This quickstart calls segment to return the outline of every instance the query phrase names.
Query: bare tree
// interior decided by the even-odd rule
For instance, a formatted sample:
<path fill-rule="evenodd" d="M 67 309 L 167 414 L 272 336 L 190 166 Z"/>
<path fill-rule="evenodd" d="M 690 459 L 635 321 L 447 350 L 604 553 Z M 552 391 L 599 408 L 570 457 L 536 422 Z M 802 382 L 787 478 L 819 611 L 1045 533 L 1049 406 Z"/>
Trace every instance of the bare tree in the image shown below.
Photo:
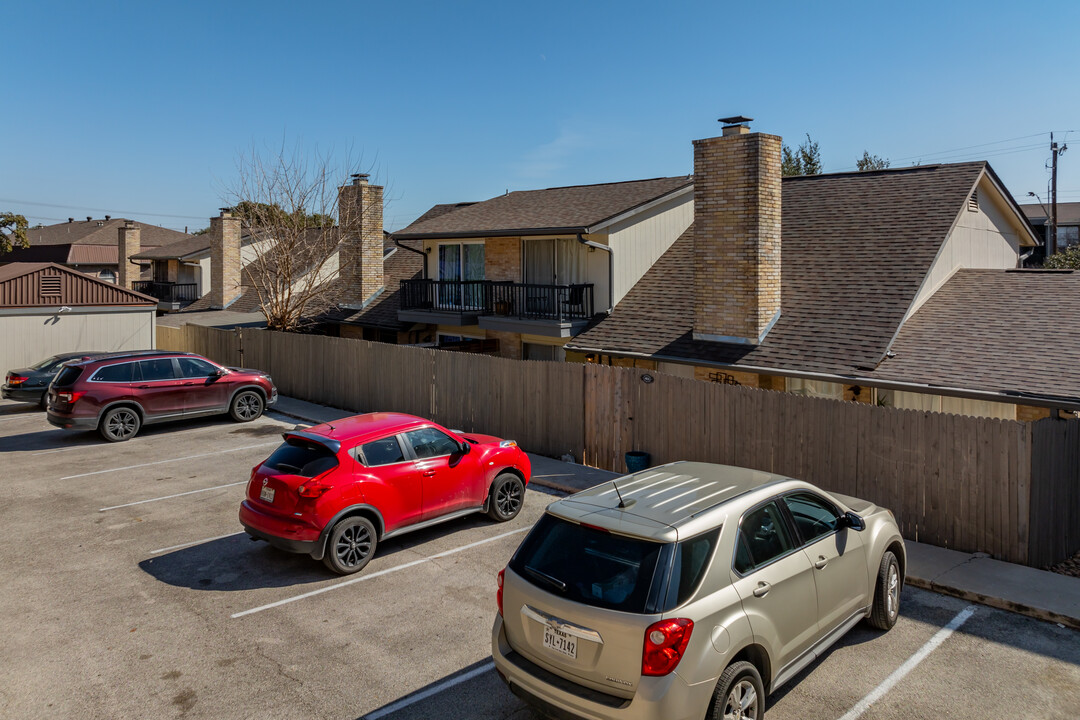
<path fill-rule="evenodd" d="M 272 152 L 254 150 L 238 158 L 237 184 L 225 193 L 233 213 L 241 217 L 246 237 L 245 252 L 250 258 L 243 270 L 243 283 L 255 291 L 270 329 L 290 331 L 298 329 L 305 322 L 329 309 L 333 304 L 331 289 L 338 270 L 338 251 L 342 234 L 355 226 L 357 209 L 347 206 L 339 207 L 338 192 L 358 166 L 347 156 L 336 159 L 318 152 L 305 153 L 299 145 L 288 151 L 283 144 L 280 150 Z"/>

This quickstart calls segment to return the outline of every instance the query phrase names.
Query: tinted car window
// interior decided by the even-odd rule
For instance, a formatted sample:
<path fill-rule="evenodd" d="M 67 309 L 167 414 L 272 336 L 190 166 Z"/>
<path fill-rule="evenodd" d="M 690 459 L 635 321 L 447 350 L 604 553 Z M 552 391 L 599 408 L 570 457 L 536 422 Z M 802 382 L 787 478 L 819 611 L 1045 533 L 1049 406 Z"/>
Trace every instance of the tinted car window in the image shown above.
<path fill-rule="evenodd" d="M 740 528 L 740 533 L 745 540 L 750 559 L 754 568 L 761 567 L 791 550 L 794 546 L 785 525 L 779 508 L 775 502 L 770 502 L 744 515 Z"/>
<path fill-rule="evenodd" d="M 665 608 L 674 608 L 683 604 L 691 597 L 703 578 L 716 545 L 719 532 L 718 528 L 709 532 L 676 544 L 671 577 L 668 587 L 667 599 L 665 603 Z"/>
<path fill-rule="evenodd" d="M 401 446 L 396 436 L 392 436 L 365 444 L 360 447 L 363 463 L 369 467 L 389 464 L 404 461 L 405 459 Z"/>
<path fill-rule="evenodd" d="M 188 378 L 205 378 L 217 372 L 218 368 L 205 360 L 187 357 L 183 357 L 178 359 L 181 377 Z"/>
<path fill-rule="evenodd" d="M 838 517 L 833 508 L 823 499 L 813 495 L 800 493 L 795 495 L 786 496 L 784 500 L 792 516 L 796 526 L 803 541 L 807 543 L 834 532 L 838 526 Z"/>
<path fill-rule="evenodd" d="M 405 433 L 406 440 L 418 458 L 422 459 L 448 455 L 460 451 L 460 447 L 457 442 L 444 433 L 434 428 L 423 428 Z"/>
<path fill-rule="evenodd" d="M 525 539 L 509 565 L 515 572 L 537 587 L 570 600 L 593 606 L 637 613 L 644 612 L 653 581 L 662 544 L 613 534 L 579 525 L 545 514 Z"/>
<path fill-rule="evenodd" d="M 69 366 L 62 369 L 54 382 L 58 386 L 68 386 L 76 382 L 76 381 L 82 373 L 82 368 Z"/>
<path fill-rule="evenodd" d="M 64 359 L 54 356 L 46 359 L 34 365 L 32 365 L 30 369 L 41 371 L 48 371 L 54 369 L 64 361 Z"/>
<path fill-rule="evenodd" d="M 133 373 L 134 363 L 123 363 L 101 367 L 95 372 L 91 379 L 100 382 L 131 382 L 133 379 Z"/>
<path fill-rule="evenodd" d="M 297 475 L 304 477 L 314 477 L 337 466 L 338 462 L 336 456 L 323 446 L 291 438 L 277 448 L 274 452 L 263 464 L 279 473 Z"/>
<path fill-rule="evenodd" d="M 146 381 L 167 380 L 175 378 L 174 364 L 172 358 L 159 358 L 157 359 L 145 360 L 138 362 L 141 372 L 141 380 Z"/>

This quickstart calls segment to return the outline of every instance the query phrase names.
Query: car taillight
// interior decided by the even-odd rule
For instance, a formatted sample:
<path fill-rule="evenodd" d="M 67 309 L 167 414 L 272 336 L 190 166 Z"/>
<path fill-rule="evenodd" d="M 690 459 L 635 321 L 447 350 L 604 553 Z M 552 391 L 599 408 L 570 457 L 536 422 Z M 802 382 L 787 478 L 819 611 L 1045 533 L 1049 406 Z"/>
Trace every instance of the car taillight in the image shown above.
<path fill-rule="evenodd" d="M 673 671 L 679 663 L 690 639 L 693 627 L 693 621 L 686 618 L 657 621 L 645 630 L 644 646 L 642 660 L 642 676 L 663 676 Z"/>
<path fill-rule="evenodd" d="M 317 498 L 329 490 L 330 486 L 321 483 L 316 481 L 312 481 L 299 486 L 297 490 L 300 497 L 307 498 Z"/>
<path fill-rule="evenodd" d="M 498 612 L 501 617 L 503 614 L 503 591 L 505 568 L 500 570 L 497 576 L 497 591 L 496 596 Z"/>
<path fill-rule="evenodd" d="M 78 401 L 81 397 L 85 395 L 85 391 L 70 391 L 66 392 L 57 392 L 57 400 L 66 404 L 73 404 Z"/>
<path fill-rule="evenodd" d="M 10 385 L 16 385 L 24 383 L 29 378 L 26 376 L 20 376 L 9 373 L 7 377 L 7 383 Z"/>

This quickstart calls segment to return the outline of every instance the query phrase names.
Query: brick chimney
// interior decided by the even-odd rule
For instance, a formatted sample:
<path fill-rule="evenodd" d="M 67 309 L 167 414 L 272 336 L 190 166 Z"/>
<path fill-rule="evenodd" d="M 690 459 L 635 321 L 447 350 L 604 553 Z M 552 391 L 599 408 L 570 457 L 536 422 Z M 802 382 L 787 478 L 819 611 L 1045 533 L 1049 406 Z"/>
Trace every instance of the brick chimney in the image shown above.
<path fill-rule="evenodd" d="M 219 217 L 211 218 L 209 233 L 211 244 L 211 271 L 210 304 L 213 309 L 222 309 L 229 306 L 241 294 L 241 220 L 231 214 L 227 208 L 223 208 Z"/>
<path fill-rule="evenodd" d="M 369 184 L 367 174 L 354 174 L 351 184 L 339 188 L 338 207 L 341 241 L 339 247 L 339 273 L 344 291 L 343 304 L 350 307 L 359 307 L 367 303 L 384 288 L 383 259 L 383 187 Z"/>
<path fill-rule="evenodd" d="M 139 279 L 141 274 L 141 267 L 128 258 L 141 252 L 141 229 L 133 220 L 126 220 L 123 226 L 118 228 L 118 267 L 117 284 L 127 289 L 133 289 L 133 283 Z"/>
<path fill-rule="evenodd" d="M 759 344 L 780 316 L 781 302 L 781 136 L 751 133 L 747 124 L 751 118 L 734 117 L 721 119 L 724 124 L 722 136 L 694 141 L 695 274 L 694 279 L 695 308 L 693 336 L 698 340 L 754 345 Z"/>

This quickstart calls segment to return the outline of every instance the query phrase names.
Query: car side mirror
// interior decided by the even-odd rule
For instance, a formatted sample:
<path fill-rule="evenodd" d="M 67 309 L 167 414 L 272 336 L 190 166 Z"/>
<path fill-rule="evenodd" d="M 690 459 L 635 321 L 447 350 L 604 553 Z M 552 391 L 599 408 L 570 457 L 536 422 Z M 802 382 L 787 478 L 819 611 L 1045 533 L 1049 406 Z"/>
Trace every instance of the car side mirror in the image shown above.
<path fill-rule="evenodd" d="M 849 527 L 856 531 L 862 531 L 866 529 L 865 521 L 859 516 L 853 512 L 849 511 L 841 518 L 843 526 Z"/>
<path fill-rule="evenodd" d="M 465 455 L 471 453 L 471 444 L 466 441 L 462 441 L 460 448 L 461 454 Z"/>
<path fill-rule="evenodd" d="M 217 368 L 211 376 L 212 377 L 222 377 L 228 374 L 228 370 L 224 368 Z"/>

